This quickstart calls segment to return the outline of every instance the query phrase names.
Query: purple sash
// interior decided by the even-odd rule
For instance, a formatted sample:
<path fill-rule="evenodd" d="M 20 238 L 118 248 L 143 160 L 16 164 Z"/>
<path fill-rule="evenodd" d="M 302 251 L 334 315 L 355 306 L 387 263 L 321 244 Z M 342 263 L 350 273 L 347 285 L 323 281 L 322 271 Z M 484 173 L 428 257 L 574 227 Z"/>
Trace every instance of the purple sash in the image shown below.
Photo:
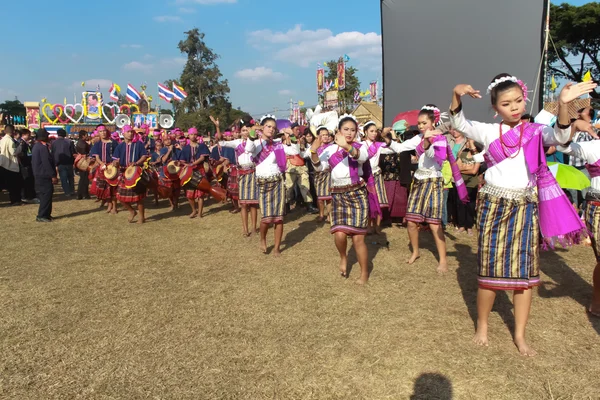
<path fill-rule="evenodd" d="M 331 146 L 331 143 L 327 143 L 320 146 L 317 150 L 317 154 L 320 156 L 323 152 L 324 150 L 330 146 Z"/>
<path fill-rule="evenodd" d="M 376 191 L 375 182 L 372 172 L 370 162 L 362 163 L 363 179 L 366 183 L 367 187 L 370 211 L 370 217 L 375 218 L 382 213 L 379 203 Z M 360 177 L 358 173 L 359 164 L 357 160 L 356 160 L 348 155 L 350 154 L 341 148 L 329 158 L 329 163 L 332 171 L 344 158 L 348 158 L 348 162 L 351 181 L 353 185 L 360 183 Z M 354 142 L 353 141 L 352 146 L 359 152 L 363 144 Z"/>
<path fill-rule="evenodd" d="M 434 150 L 434 159 L 439 166 L 442 167 L 445 160 L 449 161 L 454 181 L 460 200 L 465 204 L 469 202 L 469 198 L 467 189 L 461 173 L 454 156 L 445 136 L 440 135 L 432 137 L 430 140 Z M 424 144 L 423 146 L 423 139 L 416 149 L 416 153 L 419 158 L 425 151 Z"/>
<path fill-rule="evenodd" d="M 486 162 L 489 167 L 496 165 L 523 149 L 527 166 L 532 178 L 531 184 L 537 184 L 539 202 L 538 206 L 540 228 L 543 240 L 542 248 L 554 247 L 557 242 L 564 246 L 579 243 L 581 239 L 587 235 L 587 230 L 563 191 L 550 171 L 547 167 L 542 137 L 543 124 L 526 123 L 518 126 L 502 134 L 502 143 L 499 138 L 491 143 L 485 155 Z M 520 133 L 522 133 L 521 146 L 518 146 Z"/>
<path fill-rule="evenodd" d="M 256 156 L 257 165 L 259 165 L 273 152 L 275 153 L 276 161 L 278 166 L 281 173 L 285 173 L 287 164 L 287 161 L 284 149 L 281 143 L 276 143 L 264 141 L 261 141 L 261 150 L 257 157 Z"/>
<path fill-rule="evenodd" d="M 373 142 L 368 148 L 368 155 L 369 159 L 373 158 L 378 152 L 380 148 L 385 147 L 386 147 L 386 144 L 382 142 Z"/>
<path fill-rule="evenodd" d="M 590 178 L 594 178 L 600 176 L 600 159 L 595 162 L 590 164 L 591 163 L 586 164 L 586 168 L 590 174 Z"/>
<path fill-rule="evenodd" d="M 245 141 L 242 141 L 235 149 L 235 153 L 237 158 L 243 154 L 245 153 Z"/>

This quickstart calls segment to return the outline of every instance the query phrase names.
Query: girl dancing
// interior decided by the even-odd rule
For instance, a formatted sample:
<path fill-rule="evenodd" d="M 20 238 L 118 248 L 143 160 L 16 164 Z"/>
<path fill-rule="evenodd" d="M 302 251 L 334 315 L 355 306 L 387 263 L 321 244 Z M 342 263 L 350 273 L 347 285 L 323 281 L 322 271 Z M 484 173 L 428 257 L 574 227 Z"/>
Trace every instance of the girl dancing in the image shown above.
<path fill-rule="evenodd" d="M 539 269 L 539 242 L 540 230 L 545 245 L 552 245 L 556 242 L 568 243 L 578 241 L 585 228 L 564 193 L 547 168 L 543 147 L 566 143 L 571 135 L 568 104 L 582 95 L 590 92 L 597 86 L 593 82 L 566 85 L 561 92 L 559 98 L 558 120 L 554 129 L 543 125 L 520 121 L 525 109 L 528 92 L 525 84 L 517 78 L 508 74 L 500 74 L 494 78 L 488 88 L 492 106 L 501 119 L 500 123 L 489 124 L 467 120 L 462 110 L 461 96 L 468 95 L 473 98 L 481 98 L 480 92 L 469 85 L 461 84 L 454 88 L 450 112 L 453 125 L 457 130 L 485 147 L 485 158 L 488 168 L 485 174 L 485 183 L 478 195 L 478 242 L 479 286 L 477 298 L 477 327 L 474 341 L 479 345 L 488 346 L 488 319 L 498 290 L 514 290 L 515 323 L 514 342 L 521 355 L 533 356 L 537 353 L 525 341 L 525 334 L 532 298 L 532 288 L 540 284 Z"/>

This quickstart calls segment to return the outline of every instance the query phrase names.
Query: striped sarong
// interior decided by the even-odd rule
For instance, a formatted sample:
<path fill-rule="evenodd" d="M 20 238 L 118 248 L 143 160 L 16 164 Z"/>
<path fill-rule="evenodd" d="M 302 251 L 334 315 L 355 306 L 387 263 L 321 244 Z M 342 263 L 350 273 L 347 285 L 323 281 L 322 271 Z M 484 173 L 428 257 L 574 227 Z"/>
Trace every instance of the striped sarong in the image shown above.
<path fill-rule="evenodd" d="M 349 235 L 365 235 L 367 231 L 369 216 L 369 203 L 367 190 L 363 183 L 349 188 L 343 191 L 332 188 L 332 207 L 331 216 L 332 226 L 330 231 L 332 234 L 336 232 L 343 232 Z"/>
<path fill-rule="evenodd" d="M 373 174 L 375 182 L 375 187 L 379 203 L 381 208 L 385 208 L 389 207 L 386 189 L 383 177 L 381 171 L 380 171 Z"/>
<path fill-rule="evenodd" d="M 138 185 L 137 187 L 129 188 L 126 187 L 123 179 L 121 179 L 117 188 L 116 195 L 116 199 L 124 203 L 136 203 L 142 201 L 146 196 L 146 186 L 142 185 Z"/>
<path fill-rule="evenodd" d="M 442 219 L 443 187 L 443 178 L 414 179 L 412 185 L 409 197 L 406 215 L 406 220 L 416 223 L 440 224 Z"/>
<path fill-rule="evenodd" d="M 229 174 L 228 172 L 227 189 L 228 196 L 234 200 L 239 200 L 238 171 L 237 167 L 231 164 Z"/>
<path fill-rule="evenodd" d="M 239 204 L 254 205 L 258 204 L 258 188 L 257 184 L 254 170 L 251 170 L 251 172 L 247 172 L 246 170 L 240 169 L 238 177 L 239 195 Z"/>
<path fill-rule="evenodd" d="M 116 188 L 108 184 L 104 177 L 104 172 L 99 166 L 96 170 L 95 180 L 96 186 L 95 192 L 98 199 L 103 200 L 109 200 L 115 196 Z"/>
<path fill-rule="evenodd" d="M 331 171 L 316 171 L 314 177 L 314 185 L 318 200 L 328 201 L 332 199 L 331 192 Z"/>
<path fill-rule="evenodd" d="M 256 178 L 259 192 L 259 206 L 262 214 L 261 223 L 272 224 L 283 223 L 283 217 L 285 216 L 286 196 L 286 192 L 284 180 L 285 176 L 283 174 L 268 178 Z"/>
<path fill-rule="evenodd" d="M 585 219 L 586 227 L 590 234 L 590 238 L 592 242 L 592 246 L 596 257 L 596 260 L 600 262 L 600 241 L 598 240 L 600 237 L 600 202 L 588 200 L 585 210 Z"/>
<path fill-rule="evenodd" d="M 539 237 L 538 210 L 536 200 L 524 197 L 520 199 L 509 199 L 496 196 L 486 193 L 478 193 L 478 262 L 479 268 L 478 277 L 479 287 L 494 290 L 524 290 L 540 285 L 539 268 Z"/>

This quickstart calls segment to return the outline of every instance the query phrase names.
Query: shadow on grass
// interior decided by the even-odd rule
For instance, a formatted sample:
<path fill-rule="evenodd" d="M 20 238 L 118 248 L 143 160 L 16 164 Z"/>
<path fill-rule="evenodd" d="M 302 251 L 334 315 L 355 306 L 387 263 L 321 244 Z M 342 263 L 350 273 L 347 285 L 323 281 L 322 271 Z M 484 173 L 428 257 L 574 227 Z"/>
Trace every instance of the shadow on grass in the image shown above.
<path fill-rule="evenodd" d="M 460 287 L 464 302 L 467 308 L 475 329 L 477 320 L 477 298 L 478 284 L 477 280 L 478 272 L 478 267 L 477 254 L 473 252 L 471 246 L 459 243 L 455 243 L 456 252 L 449 253 L 448 255 L 454 255 L 458 262 L 457 275 L 457 281 Z M 515 322 L 512 310 L 513 306 L 506 291 L 497 291 L 493 307 L 491 312 L 497 312 L 510 331 L 512 336 L 514 330 Z"/>
<path fill-rule="evenodd" d="M 410 400 L 429 400 L 433 399 L 440 400 L 451 400 L 453 397 L 452 383 L 448 378 L 441 374 L 435 373 L 423 373 L 416 379 L 413 390 L 413 394 L 411 395 Z"/>
<path fill-rule="evenodd" d="M 593 287 L 584 279 L 566 264 L 564 260 L 559 253 L 568 251 L 564 249 L 556 249 L 553 251 L 540 251 L 540 269 L 557 283 L 552 282 L 542 281 L 542 285 L 539 287 L 538 294 L 544 298 L 569 297 L 579 303 L 583 308 L 582 312 L 586 313 L 593 328 L 600 336 L 600 318 L 593 316 L 587 312 L 592 296 Z M 596 264 L 592 262 L 589 269 L 590 276 Z"/>
<path fill-rule="evenodd" d="M 385 232 L 380 233 L 382 234 L 365 236 L 365 241 L 368 251 L 368 266 L 370 277 L 374 269 L 373 261 L 380 250 L 386 249 L 388 252 L 390 249 L 390 245 Z M 350 238 L 349 244 L 350 248 L 348 252 L 348 263 L 346 276 L 349 277 L 355 264 L 359 268 L 357 256 L 351 239 Z"/>

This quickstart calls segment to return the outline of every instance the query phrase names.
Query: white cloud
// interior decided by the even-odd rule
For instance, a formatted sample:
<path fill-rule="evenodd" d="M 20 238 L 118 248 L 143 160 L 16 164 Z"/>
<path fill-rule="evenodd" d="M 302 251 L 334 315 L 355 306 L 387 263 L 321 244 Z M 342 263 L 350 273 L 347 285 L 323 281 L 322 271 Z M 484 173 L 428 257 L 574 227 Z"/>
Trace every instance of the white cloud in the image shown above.
<path fill-rule="evenodd" d="M 154 56 L 150 54 L 144 54 L 144 56 L 142 58 L 145 60 L 150 60 L 154 58 Z"/>
<path fill-rule="evenodd" d="M 237 0 L 176 0 L 176 4 L 188 4 L 190 3 L 202 5 L 207 5 L 226 4 L 233 4 L 237 3 Z"/>
<path fill-rule="evenodd" d="M 292 91 L 287 89 L 282 89 L 284 90 L 279 90 L 278 93 L 279 95 L 286 96 L 291 95 L 293 92 Z"/>
<path fill-rule="evenodd" d="M 177 10 L 181 13 L 187 14 L 191 14 L 196 12 L 197 11 L 193 8 L 192 8 L 181 7 Z"/>
<path fill-rule="evenodd" d="M 88 79 L 81 81 L 74 82 L 68 87 L 71 89 L 81 89 L 96 90 L 99 84 L 101 90 L 107 90 L 112 84 L 113 80 L 93 78 L 95 79 Z M 83 88 L 81 85 L 82 82 L 85 82 L 85 86 Z"/>
<path fill-rule="evenodd" d="M 258 31 L 250 32 L 249 37 L 250 42 L 258 44 L 266 42 L 273 43 L 295 43 L 305 41 L 312 41 L 326 38 L 332 36 L 332 32 L 328 29 L 308 30 L 302 30 L 302 25 L 298 24 L 293 28 L 285 32 L 274 32 L 269 29 L 260 30 Z"/>
<path fill-rule="evenodd" d="M 283 79 L 284 75 L 282 73 L 273 71 L 271 68 L 262 67 L 258 67 L 253 69 L 246 69 L 240 70 L 235 73 L 235 77 L 242 79 L 249 80 L 255 82 L 263 80 L 279 80 Z"/>
<path fill-rule="evenodd" d="M 181 57 L 173 57 L 175 58 L 170 58 L 161 60 L 161 64 L 165 66 L 183 66 L 187 62 L 187 58 Z"/>
<path fill-rule="evenodd" d="M 164 15 L 162 16 L 157 16 L 153 18 L 156 22 L 164 23 L 165 22 L 177 22 L 181 21 L 181 17 L 177 16 Z"/>
<path fill-rule="evenodd" d="M 137 61 L 133 61 L 123 65 L 123 69 L 133 71 L 138 71 L 147 72 L 154 68 L 152 64 L 147 64 Z"/>
<path fill-rule="evenodd" d="M 365 63 L 369 68 L 373 67 L 374 63 L 381 64 L 381 35 L 374 32 L 364 33 L 355 31 L 339 33 L 335 36 L 329 29 L 302 30 L 301 25 L 297 25 L 292 29 L 286 32 L 274 32 L 268 29 L 248 33 L 248 41 L 256 47 L 264 49 L 264 43 L 269 43 L 278 47 L 274 52 L 276 59 L 285 61 L 305 67 L 340 57 L 346 53 L 358 65 Z"/>
<path fill-rule="evenodd" d="M 138 44 L 121 44 L 122 49 L 123 48 L 126 48 L 139 49 L 143 47 L 142 45 Z"/>

